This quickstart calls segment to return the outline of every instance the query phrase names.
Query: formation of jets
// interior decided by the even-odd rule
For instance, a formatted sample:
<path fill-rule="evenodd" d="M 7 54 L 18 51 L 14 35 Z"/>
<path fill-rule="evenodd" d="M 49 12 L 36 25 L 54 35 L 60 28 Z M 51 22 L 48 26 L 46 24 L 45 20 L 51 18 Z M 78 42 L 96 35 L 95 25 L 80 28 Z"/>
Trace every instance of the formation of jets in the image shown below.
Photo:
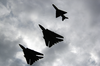
<path fill-rule="evenodd" d="M 59 42 L 63 41 L 63 39 L 64 37 L 48 29 L 46 29 L 41 25 L 39 24 L 40 29 L 41 28 L 43 35 L 43 36 L 46 46 L 50 48 L 51 47 L 55 44 Z M 22 48 L 24 55 L 24 56 L 27 62 L 27 64 L 31 65 L 36 61 L 43 58 L 43 54 L 36 51 L 32 50 L 28 48 L 26 48 L 20 44 L 18 45 Z M 66 19 L 68 19 L 68 17 L 65 17 L 64 14 L 68 13 L 59 9 L 53 4 L 51 5 L 55 8 L 56 12 L 56 18 L 60 16 L 62 17 L 62 21 Z"/>

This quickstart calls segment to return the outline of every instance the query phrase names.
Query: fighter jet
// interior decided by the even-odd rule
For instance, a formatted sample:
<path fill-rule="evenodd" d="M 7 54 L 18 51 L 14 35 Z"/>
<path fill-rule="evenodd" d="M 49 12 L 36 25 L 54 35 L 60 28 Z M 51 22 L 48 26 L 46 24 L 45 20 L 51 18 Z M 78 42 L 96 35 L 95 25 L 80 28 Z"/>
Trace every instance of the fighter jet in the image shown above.
<path fill-rule="evenodd" d="M 52 46 L 56 43 L 61 42 L 59 41 L 63 41 L 63 36 L 60 35 L 54 32 L 44 28 L 44 27 L 39 24 L 39 26 L 42 30 L 43 34 L 43 37 L 45 41 L 47 47 L 48 46 L 50 48 Z"/>
<path fill-rule="evenodd" d="M 64 14 L 68 13 L 59 9 L 53 4 L 51 5 L 55 8 L 56 12 L 56 18 L 60 16 L 62 17 L 62 22 L 64 19 L 68 19 L 68 17 L 65 17 Z"/>
<path fill-rule="evenodd" d="M 25 59 L 26 57 L 27 64 L 30 64 L 31 65 L 36 61 L 40 59 L 44 57 L 42 57 L 43 55 L 43 54 L 36 51 L 32 50 L 28 48 L 26 48 L 20 44 L 18 45 L 23 49 L 24 55 Z"/>

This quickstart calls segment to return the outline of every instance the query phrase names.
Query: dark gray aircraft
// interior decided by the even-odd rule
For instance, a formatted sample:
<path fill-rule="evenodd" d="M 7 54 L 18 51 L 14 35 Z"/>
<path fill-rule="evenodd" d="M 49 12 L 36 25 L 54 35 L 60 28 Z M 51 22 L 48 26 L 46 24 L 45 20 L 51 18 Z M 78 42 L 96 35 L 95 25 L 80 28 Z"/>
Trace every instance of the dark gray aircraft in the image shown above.
<path fill-rule="evenodd" d="M 62 22 L 64 19 L 68 19 L 68 17 L 65 17 L 64 14 L 68 13 L 59 9 L 53 4 L 52 5 L 56 10 L 56 18 L 60 16 L 62 17 Z"/>
<path fill-rule="evenodd" d="M 42 57 L 43 55 L 43 54 L 35 51 L 28 48 L 26 48 L 20 44 L 18 45 L 23 49 L 24 55 L 25 59 L 26 57 L 27 64 L 30 64 L 31 65 L 36 61 L 44 57 Z"/>
<path fill-rule="evenodd" d="M 54 32 L 44 28 L 43 26 L 39 25 L 39 26 L 42 30 L 44 36 L 43 37 L 45 41 L 46 45 L 46 46 L 50 47 L 56 43 L 61 42 L 59 41 L 63 41 L 63 36 L 59 35 L 60 34 L 54 33 Z"/>

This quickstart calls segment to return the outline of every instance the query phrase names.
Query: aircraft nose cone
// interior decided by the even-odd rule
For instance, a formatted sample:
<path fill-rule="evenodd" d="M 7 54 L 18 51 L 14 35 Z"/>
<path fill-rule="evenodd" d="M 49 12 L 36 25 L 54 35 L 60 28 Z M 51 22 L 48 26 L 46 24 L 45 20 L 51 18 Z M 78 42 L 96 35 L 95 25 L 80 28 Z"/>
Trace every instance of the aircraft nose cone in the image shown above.
<path fill-rule="evenodd" d="M 54 4 L 51 5 L 54 6 Z"/>
<path fill-rule="evenodd" d="M 39 27 L 43 30 L 45 30 L 45 28 L 39 24 Z"/>
<path fill-rule="evenodd" d="M 25 47 L 23 47 L 20 43 L 19 45 L 24 51 Z"/>

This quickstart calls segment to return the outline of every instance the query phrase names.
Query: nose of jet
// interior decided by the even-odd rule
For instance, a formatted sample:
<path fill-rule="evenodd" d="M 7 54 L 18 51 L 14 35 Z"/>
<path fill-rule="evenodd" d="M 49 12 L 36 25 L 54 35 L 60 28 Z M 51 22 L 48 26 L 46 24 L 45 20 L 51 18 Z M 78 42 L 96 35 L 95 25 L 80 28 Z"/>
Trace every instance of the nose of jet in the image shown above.
<path fill-rule="evenodd" d="M 23 47 L 20 43 L 19 45 L 24 51 L 25 47 Z"/>
<path fill-rule="evenodd" d="M 53 3 L 52 5 L 57 11 L 58 9 Z"/>
<path fill-rule="evenodd" d="M 43 30 L 45 30 L 45 28 L 39 24 L 39 27 Z"/>

